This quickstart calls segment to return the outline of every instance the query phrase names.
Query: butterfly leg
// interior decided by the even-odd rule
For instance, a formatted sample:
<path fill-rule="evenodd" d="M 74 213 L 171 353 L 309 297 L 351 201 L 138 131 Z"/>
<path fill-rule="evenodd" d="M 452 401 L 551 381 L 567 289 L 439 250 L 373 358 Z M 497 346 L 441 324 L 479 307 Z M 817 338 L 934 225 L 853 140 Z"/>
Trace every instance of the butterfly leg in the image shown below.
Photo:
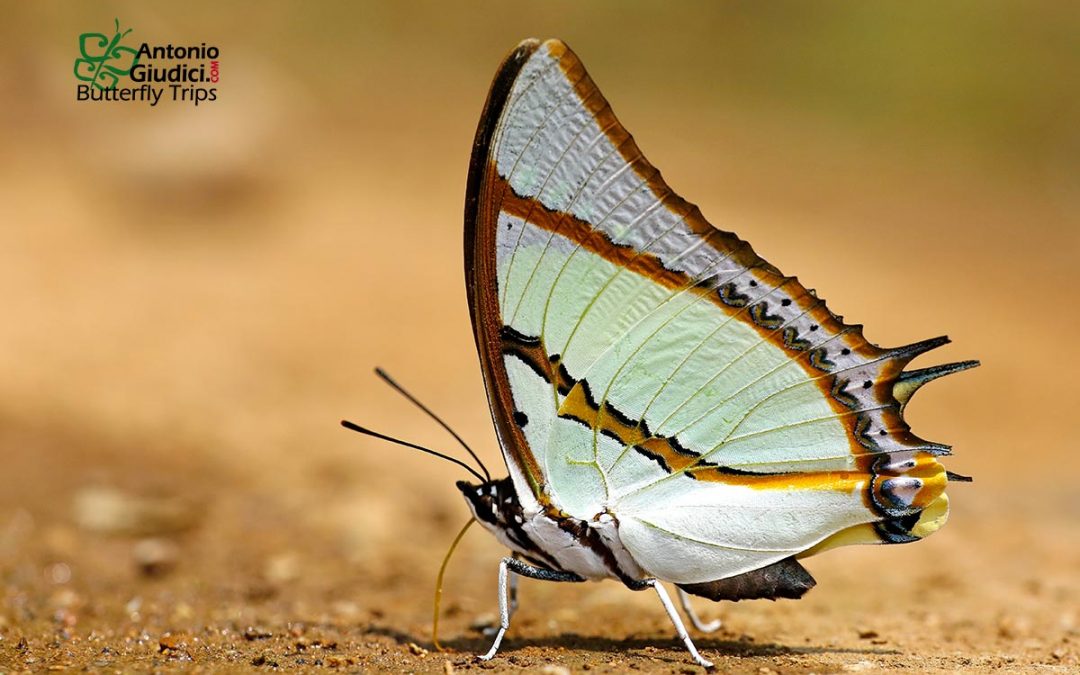
<path fill-rule="evenodd" d="M 516 574 L 511 574 L 508 579 L 509 595 L 509 605 L 508 610 L 510 620 L 516 612 L 519 604 L 517 594 L 520 576 Z M 500 629 L 495 626 L 488 626 L 483 629 L 482 634 L 489 637 L 496 635 Z"/>
<path fill-rule="evenodd" d="M 498 580 L 498 586 L 500 617 L 500 626 L 492 645 L 487 653 L 478 657 L 482 660 L 489 660 L 494 657 L 509 626 L 510 618 L 512 613 L 511 606 L 516 606 L 516 591 L 514 594 L 515 598 L 510 601 L 511 588 L 516 586 L 516 579 L 509 575 L 523 576 L 548 581 L 577 582 L 584 581 L 578 575 L 566 572 L 558 572 L 533 566 L 510 557 L 505 557 L 500 561 Z"/>
<path fill-rule="evenodd" d="M 696 613 L 691 604 L 689 596 L 683 589 L 677 588 L 678 595 L 682 609 L 696 630 L 705 633 L 710 633 L 716 631 L 721 627 L 722 623 L 718 618 L 707 623 L 703 623 Z"/>
<path fill-rule="evenodd" d="M 516 574 L 509 576 L 509 614 L 511 619 L 517 610 L 519 605 L 518 598 L 518 588 L 520 576 Z"/>
<path fill-rule="evenodd" d="M 700 665 L 706 668 L 710 669 L 714 667 L 712 663 L 701 656 L 690 638 L 682 621 L 670 599 L 669 595 L 661 583 L 653 578 L 644 582 L 645 585 L 650 586 L 655 590 L 669 617 L 676 629 L 679 638 L 681 639 L 695 661 Z"/>

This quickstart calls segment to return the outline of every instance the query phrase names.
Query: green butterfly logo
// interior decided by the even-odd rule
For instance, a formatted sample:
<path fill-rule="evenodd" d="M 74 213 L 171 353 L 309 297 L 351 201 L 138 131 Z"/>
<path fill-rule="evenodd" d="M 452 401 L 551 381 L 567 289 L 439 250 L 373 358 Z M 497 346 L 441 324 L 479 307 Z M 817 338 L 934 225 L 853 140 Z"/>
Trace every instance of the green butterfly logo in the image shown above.
<path fill-rule="evenodd" d="M 120 76 L 127 76 L 138 62 L 139 54 L 137 49 L 120 45 L 121 40 L 133 30 L 129 29 L 121 33 L 118 17 L 115 21 L 115 30 L 111 39 L 102 33 L 85 33 L 80 35 L 79 44 L 81 56 L 74 61 L 74 74 L 81 81 L 91 82 L 94 87 L 101 89 L 114 89 Z"/>

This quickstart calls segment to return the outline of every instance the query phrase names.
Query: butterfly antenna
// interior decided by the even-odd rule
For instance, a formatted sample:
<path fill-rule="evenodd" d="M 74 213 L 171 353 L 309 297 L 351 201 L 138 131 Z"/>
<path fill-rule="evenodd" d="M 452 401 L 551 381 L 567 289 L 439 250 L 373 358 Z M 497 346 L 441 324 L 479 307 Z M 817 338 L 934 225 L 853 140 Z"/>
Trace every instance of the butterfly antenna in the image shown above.
<path fill-rule="evenodd" d="M 465 469 L 482 482 L 489 482 L 474 469 L 460 460 L 447 455 L 413 443 L 389 436 L 360 426 L 352 422 L 346 420 L 342 420 L 341 425 L 346 428 L 356 432 L 384 440 L 420 451 L 443 459 L 458 465 Z"/>
<path fill-rule="evenodd" d="M 432 411 L 407 391 L 384 371 L 380 368 L 376 368 L 375 372 L 381 379 L 419 408 L 435 421 L 456 439 L 458 443 L 462 446 L 477 463 L 487 478 L 486 482 L 491 482 L 491 477 L 490 473 L 484 464 L 477 455 L 471 448 L 451 427 Z"/>
<path fill-rule="evenodd" d="M 437 576 L 435 593 L 434 597 L 432 638 L 433 644 L 441 653 L 444 649 L 438 639 L 438 632 L 442 591 L 444 575 L 450 559 L 464 535 L 469 528 L 475 521 L 476 519 L 470 518 L 456 536 L 449 548 L 442 562 Z"/>

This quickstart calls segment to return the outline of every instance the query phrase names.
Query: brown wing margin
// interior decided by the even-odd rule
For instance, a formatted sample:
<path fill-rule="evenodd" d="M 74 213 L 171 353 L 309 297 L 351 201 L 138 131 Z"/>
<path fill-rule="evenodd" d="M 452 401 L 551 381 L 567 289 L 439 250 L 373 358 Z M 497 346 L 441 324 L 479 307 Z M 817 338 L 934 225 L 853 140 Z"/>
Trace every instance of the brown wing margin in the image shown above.
<path fill-rule="evenodd" d="M 521 68 L 541 45 L 540 40 L 530 39 L 519 44 L 502 62 L 492 83 L 474 140 L 469 169 L 464 210 L 464 265 L 466 289 L 476 343 L 495 429 L 506 460 L 515 463 L 528 480 L 535 496 L 544 504 L 548 502 L 542 487 L 542 472 L 533 455 L 521 430 L 512 420 L 514 404 L 501 354 L 501 334 L 502 322 L 498 304 L 496 281 L 496 232 L 499 204 L 492 196 L 492 182 L 489 178 L 491 142 L 504 108 Z"/>

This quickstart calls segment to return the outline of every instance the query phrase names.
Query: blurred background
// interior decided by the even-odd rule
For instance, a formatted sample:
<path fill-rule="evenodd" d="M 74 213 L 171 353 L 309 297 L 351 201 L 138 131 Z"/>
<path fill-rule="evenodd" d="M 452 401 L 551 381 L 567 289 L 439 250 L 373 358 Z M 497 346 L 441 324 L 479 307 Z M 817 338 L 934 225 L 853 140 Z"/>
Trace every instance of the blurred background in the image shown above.
<path fill-rule="evenodd" d="M 431 583 L 442 553 L 468 512 L 452 482 L 465 476 L 451 465 L 340 429 L 341 417 L 456 453 L 449 438 L 371 374 L 381 365 L 445 418 L 502 474 L 470 327 L 462 276 L 462 203 L 471 141 L 491 77 L 504 54 L 524 37 L 562 37 L 574 48 L 653 164 L 716 225 L 747 238 L 768 261 L 803 280 L 875 342 L 889 347 L 947 333 L 954 343 L 921 359 L 918 366 L 978 357 L 984 367 L 928 386 L 907 412 L 916 434 L 955 446 L 948 467 L 977 479 L 954 487 L 952 523 L 919 546 L 836 551 L 808 565 L 823 585 L 803 603 L 723 608 L 735 632 L 769 640 L 844 644 L 852 615 L 879 626 L 873 589 L 857 600 L 843 589 L 886 588 L 909 620 L 946 626 L 954 637 L 934 649 L 1075 664 L 1080 558 L 1080 451 L 1071 426 L 1078 369 L 1071 353 L 1080 325 L 1074 289 L 1080 278 L 1080 5 L 1064 2 L 853 2 L 724 2 L 356 3 L 5 3 L 0 32 L 0 298 L 0 639 L 0 654 L 31 665 L 78 663 L 89 634 L 148 636 L 161 659 L 181 652 L 154 642 L 160 633 L 196 635 L 212 626 L 279 626 L 321 622 L 353 636 L 363 665 L 365 639 L 392 654 L 398 643 L 427 641 Z M 126 43 L 214 44 L 220 48 L 218 102 L 76 103 L 73 70 L 80 32 L 112 32 L 114 18 L 133 30 Z M 609 585 L 568 589 L 535 586 L 519 636 L 598 632 L 594 616 L 638 603 L 648 615 L 626 630 L 668 635 L 650 600 Z M 489 536 L 473 533 L 449 569 L 450 635 L 495 608 L 494 573 L 500 550 Z M 930 591 L 947 606 L 923 609 Z"/>

